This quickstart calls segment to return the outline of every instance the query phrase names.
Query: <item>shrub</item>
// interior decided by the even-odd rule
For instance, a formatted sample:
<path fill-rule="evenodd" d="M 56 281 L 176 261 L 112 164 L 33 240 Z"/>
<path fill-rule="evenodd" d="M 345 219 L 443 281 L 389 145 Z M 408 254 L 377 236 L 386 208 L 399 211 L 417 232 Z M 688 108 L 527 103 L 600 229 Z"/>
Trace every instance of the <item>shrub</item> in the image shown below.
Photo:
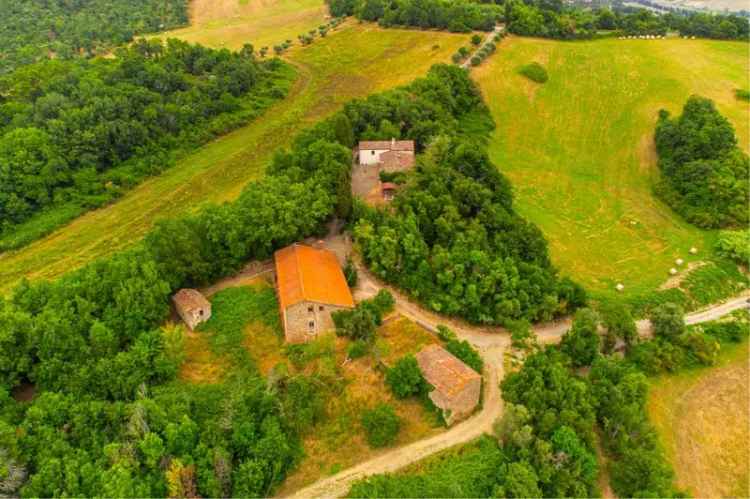
<path fill-rule="evenodd" d="M 458 53 L 463 57 L 467 57 L 470 52 L 470 51 L 467 47 L 463 46 L 458 49 Z"/>
<path fill-rule="evenodd" d="M 478 66 L 481 62 L 482 59 L 478 56 L 473 56 L 471 59 L 471 65 L 474 66 Z"/>
<path fill-rule="evenodd" d="M 591 309 L 581 309 L 576 312 L 571 329 L 563 335 L 560 346 L 561 351 L 569 356 L 574 366 L 578 367 L 591 365 L 596 358 L 599 352 L 600 341 L 597 330 L 599 319 L 598 315 Z"/>
<path fill-rule="evenodd" d="M 476 34 L 472 36 L 470 40 L 473 45 L 477 46 L 481 43 L 482 39 L 483 38 L 479 35 Z"/>
<path fill-rule="evenodd" d="M 479 353 L 465 340 L 460 341 L 455 339 L 446 343 L 445 348 L 448 351 L 481 375 L 483 368 L 483 360 Z"/>
<path fill-rule="evenodd" d="M 685 332 L 684 311 L 682 307 L 673 303 L 665 303 L 655 308 L 650 315 L 653 331 L 655 337 L 663 338 L 669 341 L 674 340 Z"/>
<path fill-rule="evenodd" d="M 391 445 L 394 443 L 401 427 L 401 420 L 390 405 L 382 403 L 374 408 L 364 412 L 361 419 L 361 423 L 365 430 L 368 442 L 371 447 L 383 447 Z"/>
<path fill-rule="evenodd" d="M 544 83 L 548 81 L 548 74 L 545 68 L 540 64 L 536 62 L 532 62 L 521 67 L 518 72 L 520 74 L 537 83 Z"/>
<path fill-rule="evenodd" d="M 704 333 L 715 338 L 722 343 L 730 342 L 731 343 L 739 343 L 750 334 L 747 323 L 735 321 L 730 322 L 720 322 L 708 324 L 703 327 Z"/>
<path fill-rule="evenodd" d="M 746 229 L 745 230 L 731 231 L 729 230 L 721 231 L 715 246 L 717 253 L 730 259 L 741 265 L 748 265 L 750 262 L 750 230 Z"/>
<path fill-rule="evenodd" d="M 346 264 L 344 268 L 344 273 L 346 281 L 349 287 L 352 288 L 356 286 L 358 282 L 358 273 L 356 267 L 351 259 L 347 258 Z"/>
<path fill-rule="evenodd" d="M 357 359 L 363 357 L 368 353 L 369 349 L 369 343 L 363 340 L 357 340 L 349 345 L 347 352 L 347 356 L 351 359 Z"/>
<path fill-rule="evenodd" d="M 452 62 L 458 64 L 462 59 L 463 58 L 461 54 L 457 52 L 452 55 Z"/>
<path fill-rule="evenodd" d="M 742 89 L 736 89 L 735 91 L 735 95 L 737 99 L 746 101 L 750 101 L 750 90 Z"/>
<path fill-rule="evenodd" d="M 423 392 L 426 384 L 414 355 L 409 355 L 398 360 L 394 367 L 388 369 L 386 373 L 386 382 L 396 397 L 402 399 L 413 395 L 417 395 Z"/>

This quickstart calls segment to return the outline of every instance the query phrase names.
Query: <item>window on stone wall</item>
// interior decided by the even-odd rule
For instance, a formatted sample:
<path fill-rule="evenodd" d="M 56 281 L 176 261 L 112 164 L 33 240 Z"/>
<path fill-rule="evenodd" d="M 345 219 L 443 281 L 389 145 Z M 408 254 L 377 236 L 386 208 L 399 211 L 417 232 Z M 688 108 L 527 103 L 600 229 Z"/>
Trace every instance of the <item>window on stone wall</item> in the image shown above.
<path fill-rule="evenodd" d="M 312 313 L 313 311 L 314 313 L 314 306 L 309 306 L 308 308 L 308 312 Z"/>
<path fill-rule="evenodd" d="M 315 324 L 314 321 L 310 321 L 309 323 L 309 327 L 310 329 L 314 329 Z"/>
<path fill-rule="evenodd" d="M 319 311 L 323 311 L 324 310 L 324 306 L 320 305 L 322 306 L 319 306 Z"/>

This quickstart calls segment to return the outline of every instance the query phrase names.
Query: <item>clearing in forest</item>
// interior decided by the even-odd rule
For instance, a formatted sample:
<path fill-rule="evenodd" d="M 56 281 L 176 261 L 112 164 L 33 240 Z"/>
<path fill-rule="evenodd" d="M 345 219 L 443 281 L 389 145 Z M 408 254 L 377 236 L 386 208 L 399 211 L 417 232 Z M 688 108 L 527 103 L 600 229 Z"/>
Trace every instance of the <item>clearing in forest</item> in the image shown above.
<path fill-rule="evenodd" d="M 730 347 L 720 355 L 716 366 L 690 370 L 676 375 L 662 376 L 652 380 L 648 405 L 649 419 L 655 425 L 667 454 L 675 469 L 678 487 L 685 489 L 695 497 L 750 497 L 750 429 L 750 417 L 748 413 L 750 405 L 750 361 L 748 340 Z"/>
<path fill-rule="evenodd" d="M 407 83 L 425 74 L 432 64 L 450 61 L 451 54 L 468 41 L 468 35 L 407 30 L 381 29 L 374 25 L 349 22 L 338 27 L 325 38 L 317 38 L 309 47 L 294 46 L 285 56 L 298 70 L 297 80 L 286 98 L 270 107 L 265 114 L 251 123 L 208 144 L 177 162 L 172 168 L 144 182 L 110 206 L 87 213 L 66 226 L 18 251 L 0 254 L 0 293 L 9 291 L 21 278 L 53 278 L 98 258 L 131 246 L 141 239 L 157 219 L 177 216 L 208 202 L 222 202 L 235 198 L 247 182 L 260 177 L 275 151 L 286 146 L 299 131 L 336 110 L 349 100 Z M 210 39 L 197 39 L 208 44 Z"/>
<path fill-rule="evenodd" d="M 659 109 L 664 108 L 677 115 L 690 94 L 699 94 L 714 100 L 719 110 L 734 124 L 741 147 L 748 149 L 748 104 L 734 97 L 734 88 L 746 88 L 750 63 L 747 57 L 748 43 L 740 42 L 672 39 L 662 40 L 606 40 L 571 42 L 510 37 L 501 43 L 496 54 L 472 73 L 479 82 L 497 125 L 489 147 L 492 159 L 513 184 L 518 211 L 541 228 L 549 241 L 554 265 L 598 295 L 611 295 L 617 282 L 624 283 L 626 297 L 653 292 L 669 277 L 668 272 L 678 256 L 688 262 L 707 258 L 716 234 L 690 226 L 651 194 L 657 171 L 653 135 Z M 533 61 L 543 64 L 550 79 L 540 86 L 517 73 L 518 68 Z M 700 250 L 694 257 L 687 253 L 693 245 Z"/>

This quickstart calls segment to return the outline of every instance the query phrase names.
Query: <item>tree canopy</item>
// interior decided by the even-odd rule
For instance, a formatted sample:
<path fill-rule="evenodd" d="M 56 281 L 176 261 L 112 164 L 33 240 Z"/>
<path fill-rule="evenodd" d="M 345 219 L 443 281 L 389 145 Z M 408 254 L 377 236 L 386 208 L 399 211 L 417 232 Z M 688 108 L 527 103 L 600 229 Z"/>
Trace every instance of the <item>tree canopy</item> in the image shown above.
<path fill-rule="evenodd" d="M 656 130 L 655 138 L 660 168 L 663 178 L 655 190 L 668 204 L 690 222 L 701 227 L 710 228 L 739 226 L 744 227 L 749 223 L 747 201 L 750 194 L 749 181 L 750 157 L 738 147 L 734 129 L 730 122 L 720 114 L 711 100 L 697 96 L 691 96 L 684 106 L 682 115 L 672 120 L 667 111 L 661 111 Z"/>

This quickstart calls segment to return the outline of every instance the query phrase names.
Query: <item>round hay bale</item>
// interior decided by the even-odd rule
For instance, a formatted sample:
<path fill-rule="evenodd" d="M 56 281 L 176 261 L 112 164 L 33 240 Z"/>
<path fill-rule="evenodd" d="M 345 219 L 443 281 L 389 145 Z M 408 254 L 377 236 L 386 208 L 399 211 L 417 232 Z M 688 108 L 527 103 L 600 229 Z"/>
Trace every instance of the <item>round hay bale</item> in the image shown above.
<path fill-rule="evenodd" d="M 673 267 L 672 269 L 671 267 L 669 271 L 670 275 L 676 275 L 678 273 L 677 269 Z"/>
<path fill-rule="evenodd" d="M 682 258 L 678 258 L 675 260 L 675 264 L 678 266 L 679 266 L 683 265 L 684 261 Z"/>
<path fill-rule="evenodd" d="M 691 247 L 689 251 L 690 254 L 697 254 L 698 250 L 696 247 Z"/>
<path fill-rule="evenodd" d="M 618 283 L 615 288 L 618 292 L 622 292 L 624 289 L 624 285 L 622 283 Z"/>

